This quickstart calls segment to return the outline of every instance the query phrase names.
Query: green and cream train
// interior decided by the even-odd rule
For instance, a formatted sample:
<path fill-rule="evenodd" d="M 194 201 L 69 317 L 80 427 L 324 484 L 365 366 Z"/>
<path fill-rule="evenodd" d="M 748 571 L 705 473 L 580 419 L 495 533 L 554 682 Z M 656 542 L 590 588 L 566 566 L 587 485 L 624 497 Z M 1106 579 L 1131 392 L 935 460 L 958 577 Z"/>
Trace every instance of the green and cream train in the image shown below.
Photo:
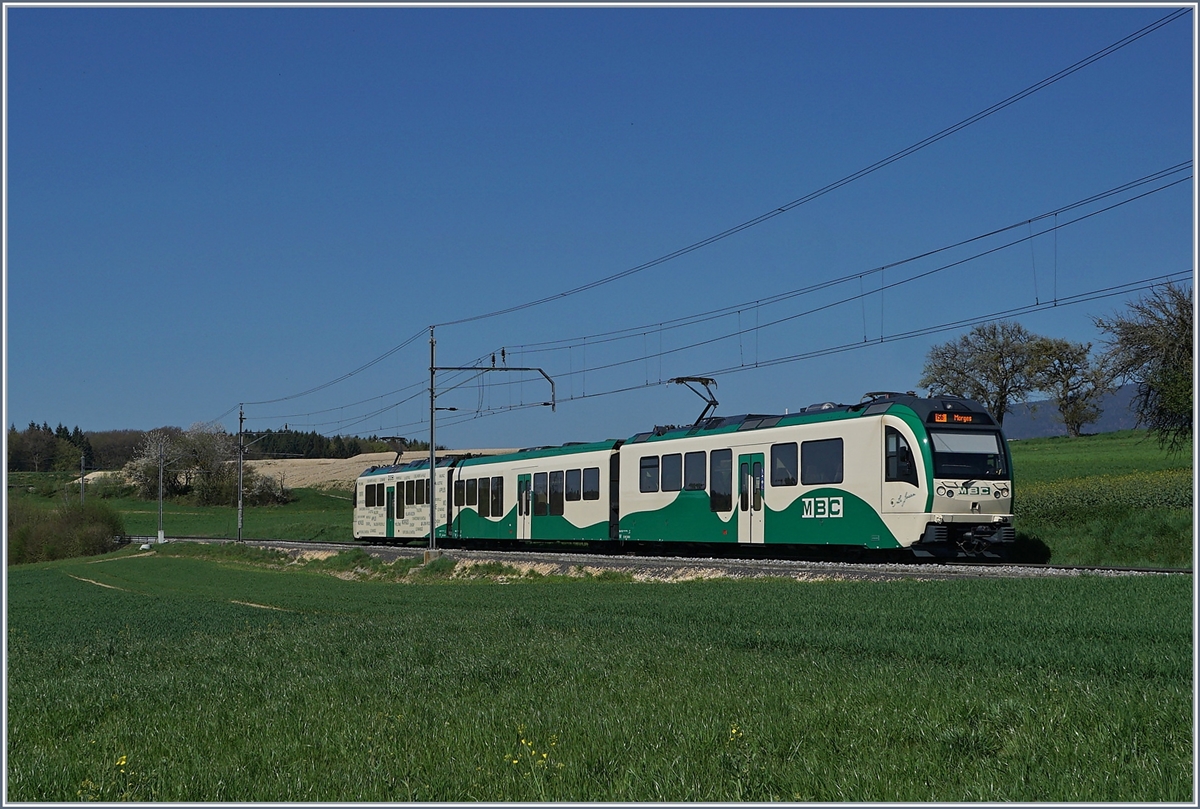
<path fill-rule="evenodd" d="M 592 547 L 678 543 L 909 549 L 918 556 L 1002 555 L 1013 540 L 1011 458 L 1001 429 L 981 405 L 971 400 L 874 392 L 855 405 L 818 404 L 789 415 L 710 417 L 690 427 L 654 429 L 623 440 L 536 448 L 504 455 L 440 458 L 434 472 L 437 539 L 460 541 L 588 543 Z M 354 537 L 403 541 L 430 537 L 429 462 L 366 469 L 356 482 Z"/>

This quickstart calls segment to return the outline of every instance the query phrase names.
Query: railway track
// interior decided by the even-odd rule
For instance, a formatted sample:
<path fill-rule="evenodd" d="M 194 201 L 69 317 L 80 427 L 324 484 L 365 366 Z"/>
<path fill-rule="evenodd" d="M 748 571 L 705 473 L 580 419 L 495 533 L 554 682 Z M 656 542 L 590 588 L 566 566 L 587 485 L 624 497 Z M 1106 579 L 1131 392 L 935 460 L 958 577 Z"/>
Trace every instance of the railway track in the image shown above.
<path fill-rule="evenodd" d="M 535 570 L 546 575 L 594 575 L 606 571 L 626 573 L 639 580 L 676 581 L 699 578 L 743 578 L 770 577 L 803 580 L 856 580 L 860 581 L 977 579 L 984 578 L 1036 578 L 1077 576 L 1192 575 L 1191 570 L 994 562 L 946 561 L 923 561 L 855 562 L 796 559 L 617 555 L 553 550 L 483 550 L 454 548 L 442 551 L 463 564 L 502 563 L 520 571 Z M 381 545 L 308 542 L 304 541 L 248 539 L 245 544 L 294 551 L 341 551 L 358 548 L 385 561 L 424 556 L 425 548 Z M 172 536 L 171 541 L 188 541 L 226 543 L 236 540 Z M 149 538 L 130 538 L 134 540 L 153 541 Z"/>

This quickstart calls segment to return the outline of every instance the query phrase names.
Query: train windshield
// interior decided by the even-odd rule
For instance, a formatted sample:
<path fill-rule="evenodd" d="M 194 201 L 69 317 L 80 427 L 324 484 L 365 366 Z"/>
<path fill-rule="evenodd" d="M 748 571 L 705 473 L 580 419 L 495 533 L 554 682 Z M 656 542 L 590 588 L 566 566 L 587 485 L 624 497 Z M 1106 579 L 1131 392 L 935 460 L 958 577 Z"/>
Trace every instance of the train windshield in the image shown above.
<path fill-rule="evenodd" d="M 934 473 L 935 478 L 980 479 L 996 480 L 1009 478 L 1001 436 L 998 432 L 957 432 L 931 430 L 929 434 L 932 440 Z"/>

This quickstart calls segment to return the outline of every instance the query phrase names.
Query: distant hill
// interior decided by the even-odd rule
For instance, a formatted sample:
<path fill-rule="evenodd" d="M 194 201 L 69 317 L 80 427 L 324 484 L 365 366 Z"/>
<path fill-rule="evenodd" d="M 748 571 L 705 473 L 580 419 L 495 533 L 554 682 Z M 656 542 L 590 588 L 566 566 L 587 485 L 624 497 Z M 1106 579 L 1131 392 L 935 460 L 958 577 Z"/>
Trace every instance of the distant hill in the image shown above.
<path fill-rule="evenodd" d="M 1057 409 L 1051 401 L 1040 401 L 1017 405 L 1005 416 L 1003 426 L 1006 437 L 1010 439 L 1036 438 L 1066 435 L 1066 429 L 1059 419 Z M 1082 428 L 1085 434 L 1105 433 L 1136 428 L 1137 424 L 1136 416 L 1130 406 L 1136 391 L 1136 385 L 1124 385 L 1101 402 L 1102 414 L 1099 420 Z"/>

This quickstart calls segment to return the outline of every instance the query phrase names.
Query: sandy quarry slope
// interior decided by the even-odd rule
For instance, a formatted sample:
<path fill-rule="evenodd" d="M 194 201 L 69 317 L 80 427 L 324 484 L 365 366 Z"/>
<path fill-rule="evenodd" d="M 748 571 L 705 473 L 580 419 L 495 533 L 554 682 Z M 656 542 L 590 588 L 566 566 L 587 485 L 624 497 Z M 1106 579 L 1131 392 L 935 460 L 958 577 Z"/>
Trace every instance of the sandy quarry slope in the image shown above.
<path fill-rule="evenodd" d="M 294 459 L 248 460 L 245 465 L 260 474 L 277 481 L 282 478 L 283 485 L 289 488 L 351 489 L 356 479 L 363 471 L 372 466 L 390 465 L 396 460 L 396 453 L 390 452 L 361 454 L 347 459 Z M 494 455 L 517 451 L 514 448 L 438 451 L 439 458 L 444 454 Z M 400 462 L 428 459 L 428 452 L 424 451 L 403 452 Z M 101 471 L 89 474 L 86 479 L 90 482 L 102 476 L 122 473 Z"/>
<path fill-rule="evenodd" d="M 394 452 L 360 454 L 348 459 L 279 459 L 247 461 L 247 465 L 259 474 L 278 480 L 282 477 L 283 485 L 289 488 L 326 488 L 349 489 L 360 474 L 370 466 L 391 465 L 397 456 Z M 511 449 L 450 450 L 447 454 L 463 454 L 490 455 L 516 451 Z M 428 459 L 428 452 L 414 451 L 402 453 L 401 462 Z"/>

